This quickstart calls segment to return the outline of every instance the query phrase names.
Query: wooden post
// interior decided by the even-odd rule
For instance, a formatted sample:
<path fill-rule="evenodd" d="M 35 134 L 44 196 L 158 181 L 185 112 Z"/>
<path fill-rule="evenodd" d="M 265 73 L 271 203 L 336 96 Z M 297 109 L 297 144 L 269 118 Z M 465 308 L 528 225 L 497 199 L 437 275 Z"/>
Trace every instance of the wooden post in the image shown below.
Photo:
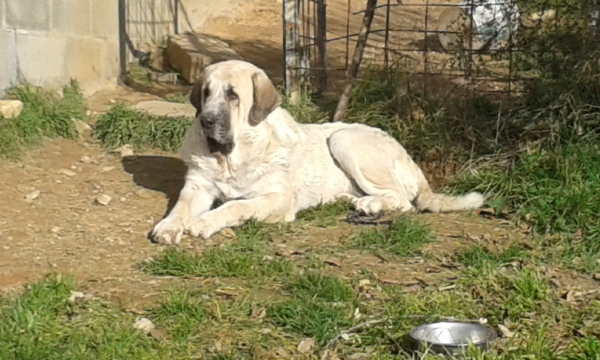
<path fill-rule="evenodd" d="M 318 88 L 320 92 L 326 91 L 327 85 L 327 74 L 326 53 L 327 29 L 326 0 L 317 0 L 317 17 L 318 25 L 316 35 L 316 41 L 318 56 L 317 60 Z"/>
<path fill-rule="evenodd" d="M 300 58 L 299 54 L 300 46 L 299 27 L 298 4 L 298 0 L 283 0 L 284 26 L 284 37 L 285 77 L 285 86 L 286 92 L 292 104 L 298 104 L 300 99 L 300 80 L 299 76 Z"/>
<path fill-rule="evenodd" d="M 353 58 L 347 76 L 346 83 L 335 113 L 333 120 L 335 122 L 341 121 L 347 110 L 354 82 L 359 70 L 367 40 L 377 4 L 377 0 L 368 0 L 366 7 L 362 24 Z"/>

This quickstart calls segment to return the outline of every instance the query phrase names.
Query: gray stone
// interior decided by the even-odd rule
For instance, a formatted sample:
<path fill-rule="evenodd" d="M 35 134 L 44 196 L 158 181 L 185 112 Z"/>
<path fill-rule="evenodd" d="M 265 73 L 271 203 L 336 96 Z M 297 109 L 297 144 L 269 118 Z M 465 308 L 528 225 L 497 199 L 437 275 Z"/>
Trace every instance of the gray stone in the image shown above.
<path fill-rule="evenodd" d="M 228 44 L 216 37 L 204 34 L 192 33 L 172 36 L 168 38 L 166 54 L 168 62 L 172 67 L 181 71 L 184 79 L 192 84 L 198 80 L 204 68 L 210 64 L 226 60 L 230 60 L 234 59 L 241 60 L 241 56 L 231 49 Z"/>
<path fill-rule="evenodd" d="M 6 8 L 7 7 L 6 21 L 8 26 L 13 28 L 27 30 L 50 30 L 50 8 L 48 0 L 7 0 Z"/>
<path fill-rule="evenodd" d="M 91 22 L 90 5 L 88 1 L 74 0 L 52 0 L 52 29 L 57 32 L 81 35 L 88 35 L 91 30 Z"/>
<path fill-rule="evenodd" d="M 23 103 L 18 100 L 0 100 L 0 116 L 7 118 L 13 118 L 18 117 L 21 113 L 23 109 Z"/>
<path fill-rule="evenodd" d="M 133 106 L 133 109 L 142 112 L 155 116 L 178 117 L 186 117 L 191 118 L 195 117 L 196 109 L 190 104 L 174 103 L 165 101 L 151 100 L 141 102 Z"/>

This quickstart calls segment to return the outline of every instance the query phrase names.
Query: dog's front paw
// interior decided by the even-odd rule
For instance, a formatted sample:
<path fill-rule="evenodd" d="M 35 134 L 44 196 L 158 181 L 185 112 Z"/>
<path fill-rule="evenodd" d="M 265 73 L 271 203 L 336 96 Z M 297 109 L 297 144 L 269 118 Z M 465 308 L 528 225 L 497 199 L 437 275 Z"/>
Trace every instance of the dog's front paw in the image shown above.
<path fill-rule="evenodd" d="M 221 229 L 215 225 L 215 223 L 204 218 L 200 217 L 190 222 L 186 227 L 186 231 L 189 235 L 193 237 L 207 239 L 217 232 Z"/>
<path fill-rule="evenodd" d="M 180 218 L 176 217 L 171 218 L 167 217 L 159 222 L 154 228 L 151 234 L 151 237 L 154 242 L 161 244 L 180 244 L 182 236 L 185 228 L 184 223 Z"/>

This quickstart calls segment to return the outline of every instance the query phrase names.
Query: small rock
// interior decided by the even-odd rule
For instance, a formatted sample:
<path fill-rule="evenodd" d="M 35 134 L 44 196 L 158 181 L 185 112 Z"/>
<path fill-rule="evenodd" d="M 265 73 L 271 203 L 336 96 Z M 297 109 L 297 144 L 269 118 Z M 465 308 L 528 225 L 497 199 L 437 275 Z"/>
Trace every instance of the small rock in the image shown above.
<path fill-rule="evenodd" d="M 298 351 L 304 354 L 310 353 L 315 346 L 315 342 L 314 339 L 310 338 L 304 338 L 299 344 L 297 348 Z"/>
<path fill-rule="evenodd" d="M 371 354 L 369 353 L 356 353 L 351 355 L 347 358 L 350 360 L 365 360 L 371 357 Z"/>
<path fill-rule="evenodd" d="M 272 332 L 272 330 L 268 328 L 263 328 L 265 329 L 261 329 L 259 332 L 264 335 L 268 334 Z"/>
<path fill-rule="evenodd" d="M 83 156 L 80 161 L 81 162 L 87 164 L 91 163 L 92 162 L 91 158 L 87 156 Z"/>
<path fill-rule="evenodd" d="M 58 227 L 54 226 L 53 228 L 52 226 L 51 232 L 57 234 L 55 233 L 59 233 L 61 229 L 59 228 L 61 227 Z"/>
<path fill-rule="evenodd" d="M 108 172 L 111 171 L 116 167 L 112 166 L 108 166 L 110 167 L 105 167 L 101 170 L 104 172 Z"/>
<path fill-rule="evenodd" d="M 134 328 L 143 331 L 144 333 L 148 333 L 154 329 L 155 329 L 155 325 L 152 322 L 152 321 L 146 318 L 138 318 L 134 324 L 133 325 Z"/>
<path fill-rule="evenodd" d="M 71 291 L 70 297 L 69 297 L 68 301 L 70 302 L 74 302 L 78 299 L 82 299 L 86 296 L 85 295 L 83 292 L 79 292 Z"/>
<path fill-rule="evenodd" d="M 70 170 L 65 169 L 61 169 L 56 173 L 64 175 L 69 176 L 71 177 L 76 175 L 76 173 Z"/>
<path fill-rule="evenodd" d="M 23 109 L 23 103 L 18 100 L 0 100 L 0 116 L 9 119 L 18 117 L 21 113 Z"/>
<path fill-rule="evenodd" d="M 136 195 L 141 198 L 147 199 L 152 197 L 152 192 L 149 190 L 141 188 L 136 191 Z"/>
<path fill-rule="evenodd" d="M 150 115 L 164 117 L 181 117 L 194 118 L 196 114 L 196 110 L 191 104 L 187 103 L 176 103 L 164 101 L 156 100 L 151 100 L 149 101 L 145 101 L 138 103 L 132 107 L 135 110 L 146 113 Z"/>
<path fill-rule="evenodd" d="M 92 129 L 89 124 L 81 120 L 74 120 L 76 128 L 77 131 L 80 136 L 82 136 L 90 132 L 91 132 Z"/>
<path fill-rule="evenodd" d="M 511 331 L 505 326 L 501 324 L 499 324 L 498 327 L 500 331 L 505 338 L 510 338 L 514 337 L 515 333 Z"/>
<path fill-rule="evenodd" d="M 119 151 L 121 155 L 121 157 L 133 156 L 134 154 L 134 152 L 132 147 L 129 143 L 125 145 L 120 148 L 116 150 Z"/>
<path fill-rule="evenodd" d="M 38 198 L 41 193 L 40 190 L 34 190 L 34 191 L 25 196 L 27 202 L 31 202 Z"/>
<path fill-rule="evenodd" d="M 96 198 L 96 202 L 101 205 L 106 206 L 111 202 L 112 198 L 112 197 L 106 194 L 101 194 Z"/>

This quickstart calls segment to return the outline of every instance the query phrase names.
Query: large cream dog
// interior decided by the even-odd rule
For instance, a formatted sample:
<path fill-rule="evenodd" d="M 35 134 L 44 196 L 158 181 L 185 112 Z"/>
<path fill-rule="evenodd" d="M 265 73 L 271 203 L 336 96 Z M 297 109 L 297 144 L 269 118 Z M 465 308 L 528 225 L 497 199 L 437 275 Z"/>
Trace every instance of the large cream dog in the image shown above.
<path fill-rule="evenodd" d="M 155 226 L 152 236 L 155 241 L 168 244 L 179 243 L 184 232 L 196 237 L 207 238 L 224 228 L 238 226 L 250 219 L 269 222 L 292 221 L 299 210 L 345 197 L 352 200 L 356 208 L 371 214 L 384 210 L 410 211 L 414 209 L 433 212 L 454 211 L 477 208 L 483 204 L 483 196 L 478 192 L 456 197 L 433 193 L 422 172 L 399 143 L 381 130 L 360 124 L 336 123 L 303 125 L 296 122 L 288 111 L 280 107 L 281 97 L 263 70 L 247 62 L 232 60 L 209 65 L 204 71 L 201 79 L 192 90 L 190 100 L 197 110 L 197 117 L 186 134 L 181 156 L 188 166 L 185 183 L 177 203 L 169 215 Z M 210 210 L 216 198 L 224 201 L 223 206 Z"/>

